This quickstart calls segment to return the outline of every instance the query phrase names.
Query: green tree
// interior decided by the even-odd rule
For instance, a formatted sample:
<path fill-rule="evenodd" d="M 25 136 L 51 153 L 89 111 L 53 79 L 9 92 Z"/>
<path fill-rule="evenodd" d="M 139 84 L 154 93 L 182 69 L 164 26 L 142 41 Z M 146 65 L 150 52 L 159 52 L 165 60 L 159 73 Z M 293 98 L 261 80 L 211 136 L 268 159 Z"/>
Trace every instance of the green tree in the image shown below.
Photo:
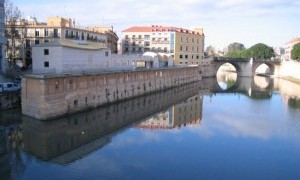
<path fill-rule="evenodd" d="M 296 43 L 298 44 L 295 44 L 291 52 L 291 58 L 294 60 L 300 61 L 300 43 Z"/>
<path fill-rule="evenodd" d="M 18 7 L 13 4 L 12 2 L 6 1 L 5 4 L 5 35 L 7 39 L 6 55 L 10 62 L 15 63 L 15 61 L 19 56 L 19 41 L 23 41 L 20 39 L 25 36 L 23 35 L 24 31 L 20 31 L 19 29 L 20 23 L 21 17 L 22 19 L 22 14 Z"/>
<path fill-rule="evenodd" d="M 228 52 L 235 51 L 245 50 L 245 48 L 243 44 L 236 42 L 229 44 L 228 47 Z"/>
<path fill-rule="evenodd" d="M 243 56 L 245 49 L 244 45 L 240 43 L 235 42 L 228 45 L 228 52 L 224 55 L 225 57 L 234 58 L 243 58 Z"/>
<path fill-rule="evenodd" d="M 273 48 L 266 45 L 262 43 L 258 43 L 249 48 L 245 54 L 246 58 L 252 58 L 256 60 L 266 60 L 271 58 L 275 56 Z"/>
<path fill-rule="evenodd" d="M 246 51 L 244 50 L 234 50 L 232 51 L 228 51 L 225 55 L 225 57 L 234 58 L 242 58 L 243 51 Z"/>

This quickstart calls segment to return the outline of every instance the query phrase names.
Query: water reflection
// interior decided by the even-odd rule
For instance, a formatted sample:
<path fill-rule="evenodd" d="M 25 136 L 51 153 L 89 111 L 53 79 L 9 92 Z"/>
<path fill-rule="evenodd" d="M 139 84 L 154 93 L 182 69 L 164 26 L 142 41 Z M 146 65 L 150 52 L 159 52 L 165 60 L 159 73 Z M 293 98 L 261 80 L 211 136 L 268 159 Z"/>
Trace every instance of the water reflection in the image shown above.
<path fill-rule="evenodd" d="M 112 146 L 118 150 L 125 148 L 124 152 L 138 152 L 141 156 L 152 158 L 153 154 L 148 156 L 137 149 L 138 142 L 145 142 L 138 147 L 148 146 L 141 151 L 149 151 L 149 149 L 161 149 L 160 153 L 167 152 L 170 158 L 162 160 L 159 164 L 180 159 L 182 153 L 178 149 L 184 151 L 183 147 L 191 147 L 186 149 L 186 155 L 183 159 L 194 164 L 201 164 L 201 161 L 195 161 L 203 154 L 207 154 L 207 157 L 215 157 L 210 152 L 222 147 L 225 153 L 230 144 L 239 144 L 230 150 L 235 151 L 240 148 L 248 147 L 242 150 L 251 149 L 251 143 L 262 143 L 258 140 L 266 141 L 272 138 L 283 138 L 300 137 L 300 90 L 300 86 L 285 80 L 262 77 L 246 78 L 237 77 L 235 84 L 230 86 L 229 78 L 209 79 L 153 94 L 85 112 L 48 122 L 44 122 L 26 117 L 21 118 L 20 113 L 0 113 L 0 173 L 1 179 L 16 179 L 24 173 L 32 163 L 41 164 L 34 161 L 35 157 L 52 164 L 72 164 L 82 165 L 77 160 L 82 158 L 87 159 L 87 155 L 107 148 L 112 151 Z M 134 126 L 131 141 L 127 144 L 126 137 L 129 142 L 127 128 Z M 209 159 L 202 168 L 208 167 L 209 162 L 218 162 L 221 158 L 213 160 Z M 220 89 L 220 82 L 226 85 L 230 89 L 224 90 Z M 172 140 L 176 140 L 176 136 L 184 140 L 172 144 Z M 135 158 L 136 162 L 144 165 L 143 159 Z M 128 159 L 134 159 L 130 156 L 122 159 L 129 165 Z M 103 160 L 107 158 L 107 162 L 112 160 L 107 157 L 98 157 Z M 115 165 L 122 166 L 119 161 L 114 161 Z M 286 114 L 282 113 L 282 107 L 286 108 Z M 222 154 L 217 154 L 218 157 L 227 157 Z M 92 162 L 96 166 L 101 162 Z M 199 136 L 202 138 L 190 138 Z M 173 151 L 167 151 L 170 147 Z M 101 166 L 104 172 L 106 168 Z M 142 171 L 146 171 L 147 165 Z M 244 151 L 232 153 L 237 154 Z M 149 171 L 154 172 L 150 167 Z M 122 136 L 127 133 L 127 137 Z M 156 144 L 151 144 L 153 140 Z M 275 140 L 282 143 L 279 139 Z M 192 158 L 188 159 L 190 154 Z"/>
<path fill-rule="evenodd" d="M 223 71 L 219 71 L 217 74 L 217 80 L 219 87 L 223 90 L 228 90 L 233 87 L 234 87 L 235 83 L 236 85 L 237 79 L 237 73 L 235 72 L 229 72 Z"/>
<path fill-rule="evenodd" d="M 198 99 L 198 96 L 193 98 L 188 98 L 198 93 L 199 87 L 199 83 L 195 83 L 176 88 L 127 101 L 116 104 L 106 107 L 95 109 L 88 112 L 80 113 L 75 115 L 49 122 L 44 122 L 25 117 L 22 124 L 24 139 L 24 149 L 28 152 L 44 160 L 50 161 L 61 164 L 68 164 L 98 149 L 111 142 L 112 136 L 117 133 L 122 129 L 147 117 L 159 112 L 163 109 L 167 109 L 174 104 L 189 100 L 193 105 L 195 102 L 190 100 Z M 197 113 L 190 112 L 195 108 L 194 110 L 200 110 L 200 104 L 195 107 L 189 106 L 189 114 L 191 118 L 199 117 L 199 112 Z M 170 115 L 175 117 L 176 113 Z M 182 119 L 182 123 L 185 123 L 185 120 Z M 177 124 L 173 121 L 173 125 Z"/>
<path fill-rule="evenodd" d="M 1 179 L 6 179 L 9 177 L 15 179 L 25 172 L 26 166 L 24 161 L 21 157 L 21 153 L 23 149 L 24 144 L 23 143 L 23 137 L 22 130 L 20 126 L 21 113 L 20 110 L 8 110 L 6 111 L 0 111 L 0 175 Z"/>
<path fill-rule="evenodd" d="M 172 129 L 176 127 L 180 128 L 180 127 L 184 126 L 183 127 L 191 125 L 199 125 L 201 121 L 202 115 L 202 103 L 203 101 L 202 96 L 199 92 L 198 94 L 189 98 L 184 101 L 169 108 L 168 110 L 158 113 L 155 115 L 148 118 L 144 121 L 140 123 L 140 124 L 136 126 L 143 129 L 149 129 L 153 130 L 158 129 Z"/>
<path fill-rule="evenodd" d="M 296 109 L 300 109 L 300 99 L 295 97 L 292 97 L 288 98 L 288 103 L 289 107 Z"/>

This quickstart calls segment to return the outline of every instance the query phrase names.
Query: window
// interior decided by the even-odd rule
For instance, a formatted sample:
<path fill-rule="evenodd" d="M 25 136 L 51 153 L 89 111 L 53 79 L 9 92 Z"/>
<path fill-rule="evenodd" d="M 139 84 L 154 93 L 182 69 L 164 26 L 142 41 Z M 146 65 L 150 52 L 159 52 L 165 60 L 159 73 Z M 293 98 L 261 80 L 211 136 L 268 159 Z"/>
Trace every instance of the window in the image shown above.
<path fill-rule="evenodd" d="M 108 57 L 109 56 L 109 52 L 107 51 L 105 51 L 105 56 Z"/>
<path fill-rule="evenodd" d="M 145 40 L 149 40 L 150 39 L 150 35 L 144 35 Z"/>
<path fill-rule="evenodd" d="M 164 52 L 168 52 L 168 51 L 167 47 L 164 47 Z"/>
<path fill-rule="evenodd" d="M 145 46 L 150 46 L 150 42 L 145 42 Z"/>
<path fill-rule="evenodd" d="M 35 44 L 39 44 L 39 39 L 36 39 L 35 42 Z"/>
<path fill-rule="evenodd" d="M 188 59 L 188 55 L 185 55 L 185 59 Z"/>
<path fill-rule="evenodd" d="M 56 81 L 55 84 L 55 89 L 58 89 L 59 87 L 59 81 Z"/>
<path fill-rule="evenodd" d="M 25 44 L 26 48 L 29 48 L 31 43 L 29 39 L 26 39 L 26 43 Z"/>
<path fill-rule="evenodd" d="M 49 62 L 47 61 L 44 62 L 44 67 L 49 67 Z"/>
<path fill-rule="evenodd" d="M 188 51 L 188 46 L 186 46 L 186 51 Z"/>
<path fill-rule="evenodd" d="M 49 35 L 48 29 L 44 29 L 44 36 L 46 37 L 50 36 Z"/>
<path fill-rule="evenodd" d="M 35 30 L 35 37 L 39 37 L 39 31 L 37 30 Z"/>
<path fill-rule="evenodd" d="M 183 57 L 183 55 L 180 55 L 180 59 L 184 58 Z"/>
<path fill-rule="evenodd" d="M 49 41 L 49 39 L 45 39 L 44 42 L 44 43 L 48 43 Z"/>
<path fill-rule="evenodd" d="M 44 49 L 44 55 L 49 55 L 49 49 Z"/>
<path fill-rule="evenodd" d="M 54 35 L 53 33 L 54 37 L 58 37 L 58 29 L 54 29 Z"/>
<path fill-rule="evenodd" d="M 182 51 L 182 46 L 180 46 L 180 51 Z"/>
<path fill-rule="evenodd" d="M 68 38 L 69 36 L 69 31 L 67 29 L 65 32 L 65 37 Z"/>

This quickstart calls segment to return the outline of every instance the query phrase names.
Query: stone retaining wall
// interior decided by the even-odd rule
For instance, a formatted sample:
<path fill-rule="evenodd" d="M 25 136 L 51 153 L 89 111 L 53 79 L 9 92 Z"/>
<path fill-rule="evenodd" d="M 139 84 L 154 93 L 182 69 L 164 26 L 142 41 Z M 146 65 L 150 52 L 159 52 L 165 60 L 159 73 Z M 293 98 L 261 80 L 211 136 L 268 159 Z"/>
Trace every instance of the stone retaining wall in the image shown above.
<path fill-rule="evenodd" d="M 28 116 L 43 120 L 51 119 L 103 105 L 112 103 L 162 90 L 173 87 L 201 80 L 201 73 L 198 67 L 184 67 L 180 68 L 158 69 L 139 71 L 120 72 L 97 74 L 64 75 L 34 76 L 28 76 L 22 79 L 22 113 Z"/>

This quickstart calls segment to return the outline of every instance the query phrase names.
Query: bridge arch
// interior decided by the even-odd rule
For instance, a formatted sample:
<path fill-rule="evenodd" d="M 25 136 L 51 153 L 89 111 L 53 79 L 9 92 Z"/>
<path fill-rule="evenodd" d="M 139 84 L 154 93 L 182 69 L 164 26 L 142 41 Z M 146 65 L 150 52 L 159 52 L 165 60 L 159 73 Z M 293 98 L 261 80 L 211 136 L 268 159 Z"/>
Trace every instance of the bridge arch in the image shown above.
<path fill-rule="evenodd" d="M 216 73 L 218 73 L 220 69 L 223 65 L 229 64 L 233 66 L 238 74 L 240 71 L 241 73 L 242 69 L 238 63 L 230 62 L 225 62 L 227 61 L 223 62 L 225 61 L 217 63 L 216 68 Z"/>
<path fill-rule="evenodd" d="M 263 74 L 274 75 L 275 69 L 275 64 L 271 62 L 265 61 L 257 61 L 253 62 L 252 70 L 253 74 L 261 74 L 259 73 Z M 257 70 L 260 70 L 258 69 L 262 67 L 263 67 L 264 70 L 265 67 L 266 67 L 269 69 L 265 69 L 265 71 L 263 72 L 257 72 Z M 264 68 L 263 66 L 264 66 L 265 66 Z"/>

